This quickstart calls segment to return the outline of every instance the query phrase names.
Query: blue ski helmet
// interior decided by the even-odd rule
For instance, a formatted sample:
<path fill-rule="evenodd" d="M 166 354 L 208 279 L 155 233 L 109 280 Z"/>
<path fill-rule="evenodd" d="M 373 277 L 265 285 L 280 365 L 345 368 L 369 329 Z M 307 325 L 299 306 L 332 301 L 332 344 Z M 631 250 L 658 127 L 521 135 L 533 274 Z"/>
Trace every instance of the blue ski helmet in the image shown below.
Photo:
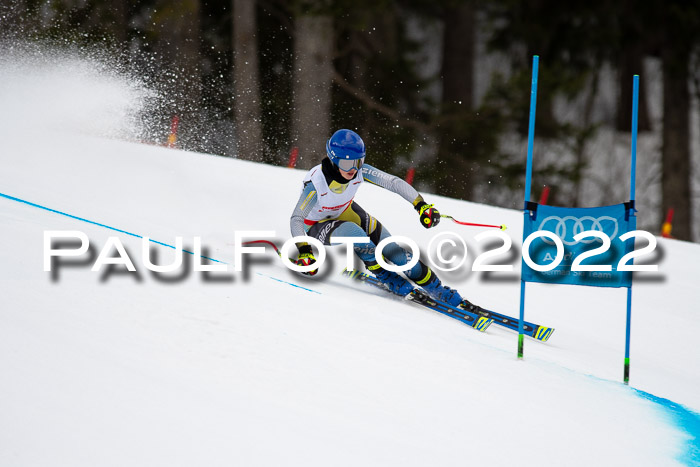
<path fill-rule="evenodd" d="M 351 130 L 342 129 L 335 132 L 327 142 L 326 147 L 328 156 L 332 163 L 344 171 L 349 171 L 353 169 L 359 170 L 363 165 L 365 157 L 365 146 L 363 140 L 358 134 Z"/>

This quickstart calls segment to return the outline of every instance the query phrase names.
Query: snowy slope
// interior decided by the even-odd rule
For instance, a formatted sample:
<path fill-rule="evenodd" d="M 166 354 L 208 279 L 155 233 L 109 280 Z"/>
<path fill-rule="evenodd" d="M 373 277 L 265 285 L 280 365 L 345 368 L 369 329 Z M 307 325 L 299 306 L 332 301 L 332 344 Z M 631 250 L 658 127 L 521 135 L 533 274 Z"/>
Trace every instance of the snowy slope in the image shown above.
<path fill-rule="evenodd" d="M 339 251 L 318 279 L 301 278 L 283 267 L 271 251 L 250 261 L 246 272 L 204 274 L 185 267 L 173 274 L 153 275 L 143 267 L 141 240 L 124 231 L 173 245 L 178 235 L 191 247 L 195 236 L 201 237 L 208 256 L 232 264 L 234 231 L 275 230 L 278 245 L 288 237 L 288 218 L 299 191 L 303 172 L 104 138 L 119 133 L 120 118 L 103 123 L 100 116 L 121 108 L 133 91 L 99 74 L 84 74 L 79 87 L 49 69 L 55 100 L 32 88 L 30 81 L 5 68 L 0 101 L 16 103 L 0 110 L 0 193 L 104 225 L 96 225 L 0 196 L 0 297 L 0 465 L 510 465 L 693 465 L 700 461 L 698 416 L 677 417 L 667 403 L 642 395 L 633 387 L 700 412 L 700 355 L 693 341 L 699 330 L 697 274 L 700 246 L 660 240 L 660 273 L 634 285 L 631 388 L 622 385 L 625 291 L 528 285 L 526 318 L 557 328 L 547 344 L 527 340 L 524 361 L 515 359 L 517 335 L 493 325 L 484 335 L 441 315 L 405 303 L 338 277 L 344 261 Z M 485 275 L 469 272 L 470 262 L 457 272 L 440 276 L 474 302 L 516 316 L 519 294 L 518 273 Z M 425 246 L 436 232 L 421 229 L 412 208 L 395 195 L 367 185 L 356 200 L 396 234 L 409 236 Z M 51 273 L 43 270 L 44 231 L 78 230 L 88 234 L 93 254 Z M 520 238 L 521 213 L 427 195 L 442 212 L 485 223 L 506 223 L 516 246 Z M 112 270 L 90 271 L 96 256 L 112 235 L 121 239 L 138 271 Z M 459 232 L 469 244 L 471 260 L 481 247 L 472 237 L 481 231 L 444 223 L 434 230 Z M 173 249 L 150 244 L 162 264 L 174 257 Z M 40 111 L 47 101 L 61 107 L 44 119 Z M 517 266 L 519 256 L 503 259 Z"/>

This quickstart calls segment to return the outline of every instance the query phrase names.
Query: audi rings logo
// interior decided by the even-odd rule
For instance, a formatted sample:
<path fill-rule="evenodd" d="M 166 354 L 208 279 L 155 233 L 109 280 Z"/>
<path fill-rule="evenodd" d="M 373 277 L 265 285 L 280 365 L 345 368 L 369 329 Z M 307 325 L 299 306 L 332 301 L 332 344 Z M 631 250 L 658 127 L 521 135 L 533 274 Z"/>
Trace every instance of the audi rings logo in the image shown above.
<path fill-rule="evenodd" d="M 538 230 L 545 230 L 553 232 L 562 240 L 563 244 L 570 246 L 579 243 L 589 244 L 599 240 L 594 237 L 587 239 L 583 239 L 578 242 L 574 240 L 574 236 L 585 231 L 591 231 L 589 230 L 604 232 L 611 240 L 616 237 L 619 228 L 617 219 L 609 216 L 603 216 L 596 218 L 589 216 L 576 217 L 572 216 L 558 217 L 560 216 L 549 216 L 540 223 Z M 548 244 L 555 245 L 552 240 L 543 237 L 541 240 Z"/>

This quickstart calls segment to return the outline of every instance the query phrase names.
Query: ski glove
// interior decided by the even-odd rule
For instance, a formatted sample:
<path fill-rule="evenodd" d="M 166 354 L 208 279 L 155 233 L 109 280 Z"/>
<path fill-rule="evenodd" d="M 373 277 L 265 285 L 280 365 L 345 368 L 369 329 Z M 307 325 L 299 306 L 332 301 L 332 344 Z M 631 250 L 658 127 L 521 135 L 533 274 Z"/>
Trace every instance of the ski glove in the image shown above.
<path fill-rule="evenodd" d="M 311 246 L 307 244 L 302 246 L 298 248 L 299 252 L 298 257 L 296 261 L 296 265 L 301 266 L 307 266 L 315 263 L 316 259 L 313 253 Z M 301 273 L 310 276 L 316 275 L 319 269 L 315 269 L 310 271 Z"/>
<path fill-rule="evenodd" d="M 440 215 L 439 211 L 435 208 L 433 204 L 428 204 L 421 200 L 415 207 L 418 212 L 420 216 L 420 221 L 422 225 L 426 228 L 430 228 L 436 226 L 440 221 Z"/>

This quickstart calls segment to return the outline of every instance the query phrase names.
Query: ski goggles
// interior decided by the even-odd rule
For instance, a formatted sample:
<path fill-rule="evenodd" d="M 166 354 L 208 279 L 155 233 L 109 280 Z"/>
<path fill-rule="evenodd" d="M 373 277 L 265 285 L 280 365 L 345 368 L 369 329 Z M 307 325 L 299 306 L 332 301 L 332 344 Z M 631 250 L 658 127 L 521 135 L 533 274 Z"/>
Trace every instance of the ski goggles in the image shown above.
<path fill-rule="evenodd" d="M 353 170 L 359 170 L 362 166 L 364 162 L 365 157 L 358 159 L 340 159 L 337 164 L 340 169 L 347 172 Z"/>

